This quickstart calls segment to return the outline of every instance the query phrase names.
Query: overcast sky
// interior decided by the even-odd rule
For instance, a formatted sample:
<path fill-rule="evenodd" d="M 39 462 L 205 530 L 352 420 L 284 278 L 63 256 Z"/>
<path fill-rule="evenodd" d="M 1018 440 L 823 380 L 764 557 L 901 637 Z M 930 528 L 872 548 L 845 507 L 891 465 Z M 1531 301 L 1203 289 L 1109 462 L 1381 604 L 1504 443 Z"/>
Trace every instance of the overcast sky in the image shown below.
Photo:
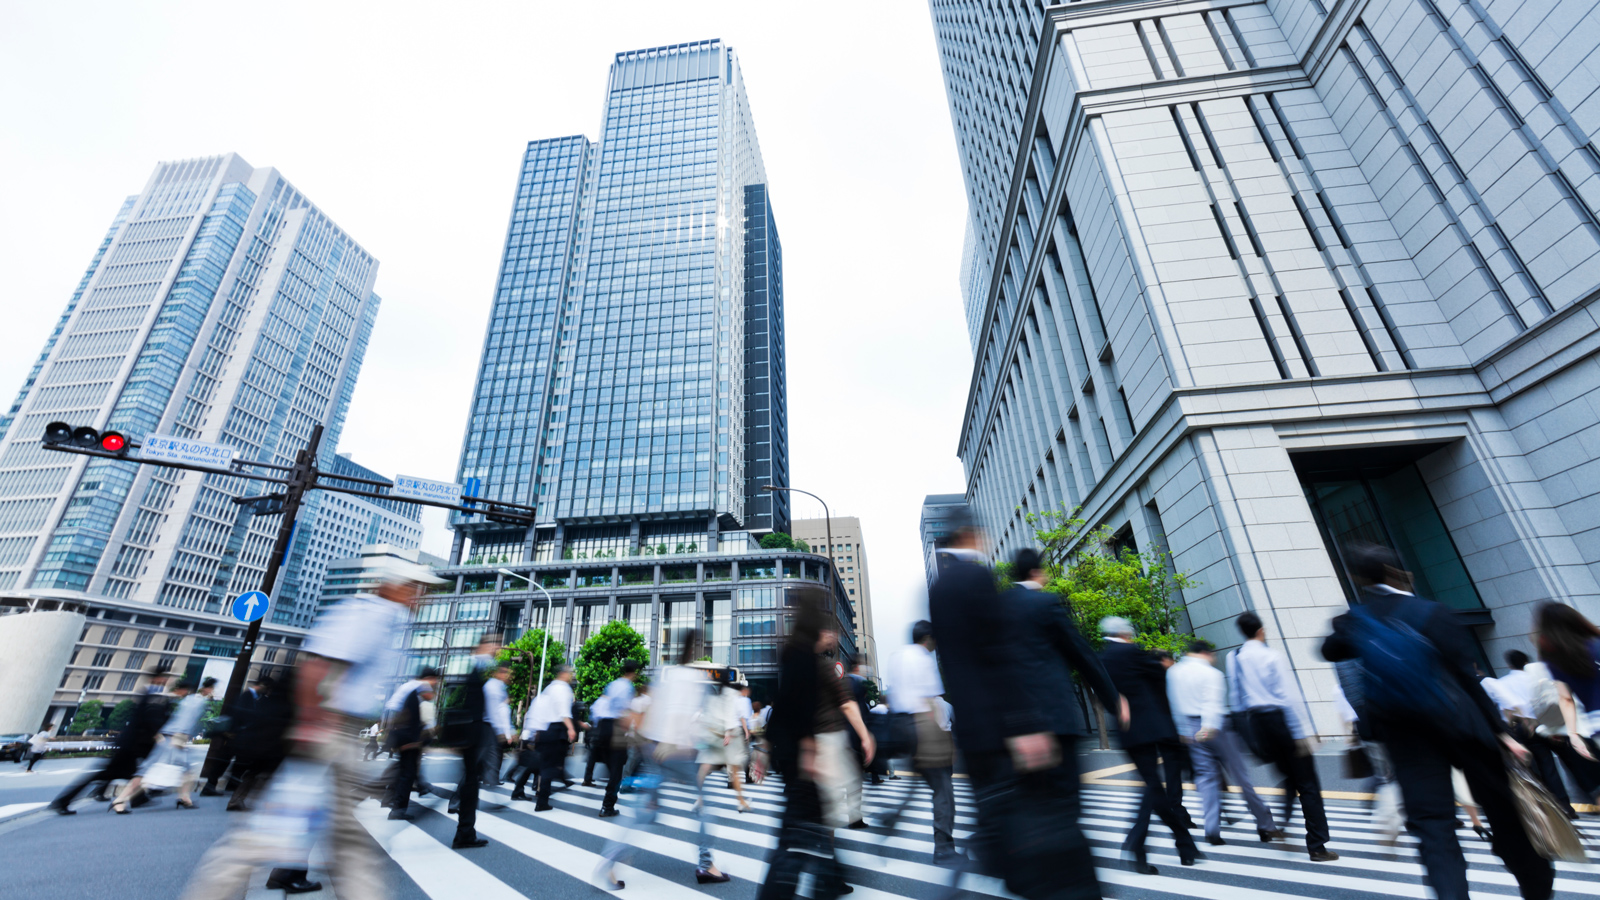
<path fill-rule="evenodd" d="M 521 155 L 528 140 L 581 133 L 597 139 L 608 66 L 618 51 L 721 37 L 739 52 L 784 248 L 792 484 L 823 496 L 838 516 L 860 516 L 870 559 L 876 628 L 885 651 L 898 644 L 927 603 L 917 526 L 922 496 L 964 489 L 955 449 L 971 363 L 956 286 L 966 205 L 927 6 L 922 0 L 832 2 L 408 4 L 43 3 L 0 0 L 0 369 L 0 387 L 9 405 L 124 196 L 140 191 L 158 161 L 236 152 L 255 167 L 275 167 L 381 262 L 376 286 L 383 302 L 340 447 L 377 471 L 453 479 Z M 424 549 L 446 553 L 450 536 L 439 517 L 429 519 Z M 815 502 L 797 495 L 797 515 L 821 515 Z"/>

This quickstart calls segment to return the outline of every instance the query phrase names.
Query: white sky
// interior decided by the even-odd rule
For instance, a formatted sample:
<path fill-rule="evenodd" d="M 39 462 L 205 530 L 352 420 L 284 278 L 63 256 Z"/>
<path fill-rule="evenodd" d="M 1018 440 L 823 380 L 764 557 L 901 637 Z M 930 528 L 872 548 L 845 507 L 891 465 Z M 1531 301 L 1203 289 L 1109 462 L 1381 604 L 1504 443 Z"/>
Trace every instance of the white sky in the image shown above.
<path fill-rule="evenodd" d="M 784 244 L 792 484 L 825 497 L 835 514 L 861 517 L 870 560 L 876 629 L 885 651 L 899 644 L 926 602 L 917 522 L 923 495 L 964 489 L 955 449 L 971 364 L 956 285 L 966 206 L 927 5 L 921 0 L 789 4 L 684 2 L 361 3 L 46 3 L 0 0 L 0 403 L 10 403 L 124 196 L 140 191 L 157 162 L 235 151 L 253 165 L 276 167 L 381 262 L 376 286 L 383 303 L 340 447 L 377 471 L 453 479 L 520 159 L 527 140 L 580 133 L 597 139 L 608 66 L 617 51 L 721 37 L 739 52 Z M 424 549 L 443 554 L 450 541 L 441 516 L 430 519 Z M 796 494 L 797 516 L 821 515 L 815 502 Z"/>

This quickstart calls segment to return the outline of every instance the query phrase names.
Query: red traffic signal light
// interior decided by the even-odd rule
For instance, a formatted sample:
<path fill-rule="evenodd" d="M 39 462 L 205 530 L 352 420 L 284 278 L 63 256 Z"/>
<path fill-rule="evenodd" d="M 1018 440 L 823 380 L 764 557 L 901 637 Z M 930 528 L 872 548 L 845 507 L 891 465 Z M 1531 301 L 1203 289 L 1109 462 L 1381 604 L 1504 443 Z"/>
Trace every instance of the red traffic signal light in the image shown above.
<path fill-rule="evenodd" d="M 43 438 L 44 444 L 59 444 L 68 442 L 72 439 L 73 431 L 70 425 L 60 421 L 50 423 L 45 427 Z"/>
<path fill-rule="evenodd" d="M 127 448 L 127 439 L 119 433 L 114 431 L 109 431 L 99 435 L 99 445 L 102 450 L 114 453 L 124 453 Z"/>

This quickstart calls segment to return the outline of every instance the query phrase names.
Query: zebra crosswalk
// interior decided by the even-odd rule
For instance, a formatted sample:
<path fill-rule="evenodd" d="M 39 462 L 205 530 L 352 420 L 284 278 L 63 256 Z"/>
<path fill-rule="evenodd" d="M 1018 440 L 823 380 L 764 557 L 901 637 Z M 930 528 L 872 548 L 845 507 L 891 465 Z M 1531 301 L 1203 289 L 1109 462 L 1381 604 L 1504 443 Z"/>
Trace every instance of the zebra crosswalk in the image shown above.
<path fill-rule="evenodd" d="M 696 886 L 693 875 L 698 827 L 693 790 L 666 786 L 655 827 L 630 833 L 626 818 L 598 819 L 602 790 L 577 786 L 552 795 L 553 810 L 534 814 L 532 802 L 509 800 L 509 787 L 484 789 L 483 802 L 506 805 L 478 813 L 478 832 L 493 843 L 482 851 L 456 852 L 448 847 L 455 826 L 444 799 L 428 795 L 414 804 L 415 822 L 389 820 L 373 800 L 357 808 L 359 821 L 424 896 L 481 900 L 576 896 L 588 891 L 607 840 L 628 840 L 636 852 L 618 874 L 628 884 L 617 896 L 642 898 L 753 897 L 765 875 L 767 856 L 776 843 L 782 807 L 781 787 L 774 782 L 744 788 L 753 808 L 742 813 L 720 774 L 707 783 L 705 807 L 714 842 L 716 865 L 735 879 L 731 884 Z M 1180 867 L 1172 838 L 1159 823 L 1153 826 L 1147 847 L 1157 875 L 1135 875 L 1124 866 L 1120 849 L 1140 800 L 1135 790 L 1084 785 L 1081 824 L 1098 861 L 1097 874 L 1107 896 L 1119 898 L 1201 898 L 1205 900 L 1266 900 L 1287 895 L 1337 900 L 1429 897 L 1413 838 L 1403 834 L 1391 845 L 1371 827 L 1368 809 L 1354 802 L 1327 802 L 1336 862 L 1314 863 L 1308 859 L 1298 818 L 1287 826 L 1288 842 L 1262 844 L 1240 799 L 1225 798 L 1225 846 L 1200 845 L 1207 857 L 1194 867 Z M 863 790 L 867 829 L 837 831 L 836 844 L 855 898 L 874 900 L 942 896 L 953 875 L 933 862 L 930 796 L 915 778 L 903 778 Z M 1516 896 L 1516 885 L 1483 841 L 1465 828 L 1460 832 L 1474 894 Z M 1558 863 L 1557 896 L 1600 896 L 1600 865 Z M 970 837 L 976 814 L 970 788 L 958 778 L 956 790 L 956 834 L 958 845 Z M 966 873 L 959 883 L 965 897 L 1011 896 L 996 879 Z M 876 819 L 906 799 L 910 802 L 893 827 L 879 827 Z M 1583 822 L 1579 828 L 1589 845 L 1600 849 L 1600 823 Z M 1198 815 L 1198 800 L 1189 794 L 1190 811 Z"/>

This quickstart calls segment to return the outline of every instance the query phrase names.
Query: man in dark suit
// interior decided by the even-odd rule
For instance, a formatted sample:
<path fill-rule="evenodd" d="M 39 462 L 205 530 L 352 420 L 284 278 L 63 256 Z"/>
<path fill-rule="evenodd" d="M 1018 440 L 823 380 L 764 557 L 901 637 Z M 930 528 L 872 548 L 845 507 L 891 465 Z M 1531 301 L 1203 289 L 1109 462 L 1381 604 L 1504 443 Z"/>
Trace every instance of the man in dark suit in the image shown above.
<path fill-rule="evenodd" d="M 473 659 L 474 664 L 462 691 L 463 706 L 470 718 L 469 741 L 461 747 L 462 772 L 455 794 L 448 806 L 448 812 L 458 814 L 457 829 L 452 842 L 453 849 L 469 849 L 487 845 L 487 840 L 478 837 L 475 828 L 481 782 L 485 756 L 496 748 L 499 738 L 486 720 L 487 704 L 484 686 L 495 666 L 494 659 L 500 648 L 499 634 L 484 633 Z"/>
<path fill-rule="evenodd" d="M 420 671 L 414 682 L 407 685 L 409 689 L 400 700 L 399 709 L 390 716 L 388 743 L 400 755 L 387 793 L 391 806 L 390 819 L 412 819 L 408 812 L 411 793 L 419 774 L 425 727 L 422 716 L 422 702 L 433 698 L 441 674 L 437 668 L 427 667 Z"/>
<path fill-rule="evenodd" d="M 1107 616 L 1100 624 L 1105 643 L 1101 658 L 1114 685 L 1130 707 L 1131 719 L 1119 729 L 1122 747 L 1129 755 L 1146 787 L 1124 850 L 1133 854 L 1133 871 L 1145 874 L 1156 874 L 1156 869 L 1147 862 L 1145 843 L 1151 811 L 1155 812 L 1173 833 L 1181 863 L 1186 866 L 1193 865 L 1201 855 L 1187 829 L 1186 815 L 1181 815 L 1171 802 L 1163 786 L 1157 758 L 1177 753 L 1178 738 L 1167 695 L 1165 668 L 1156 656 L 1133 643 L 1135 629 L 1127 619 Z"/>
<path fill-rule="evenodd" d="M 1517 882 L 1524 900 L 1545 900 L 1553 894 L 1553 867 L 1532 847 L 1519 817 L 1499 745 L 1526 760 L 1528 752 L 1510 736 L 1496 704 L 1488 697 L 1474 673 L 1477 650 L 1471 634 L 1446 607 L 1410 593 L 1411 581 L 1392 549 L 1368 544 L 1348 548 L 1345 557 L 1361 587 L 1361 606 L 1381 621 L 1405 622 L 1437 650 L 1439 684 L 1455 711 L 1439 722 L 1420 715 L 1394 716 L 1374 707 L 1370 690 L 1365 717 L 1388 751 L 1403 800 L 1409 829 L 1417 835 L 1427 878 L 1439 900 L 1467 900 L 1466 864 L 1456 836 L 1456 814 L 1451 768 L 1461 768 L 1473 796 L 1489 820 L 1493 835 L 1490 844 Z M 1331 662 L 1361 658 L 1364 645 L 1360 623 L 1349 613 L 1333 619 L 1334 633 L 1323 642 L 1322 653 Z"/>

